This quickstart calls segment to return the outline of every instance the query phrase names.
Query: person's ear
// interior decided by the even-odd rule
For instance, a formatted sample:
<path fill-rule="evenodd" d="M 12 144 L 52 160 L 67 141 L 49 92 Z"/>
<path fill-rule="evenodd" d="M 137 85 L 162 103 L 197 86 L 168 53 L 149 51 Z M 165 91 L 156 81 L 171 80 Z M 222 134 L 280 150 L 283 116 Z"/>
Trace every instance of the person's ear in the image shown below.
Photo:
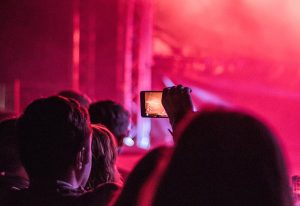
<path fill-rule="evenodd" d="M 87 148 L 85 147 L 83 147 L 81 151 L 82 155 L 82 160 L 83 164 L 85 164 L 89 163 L 89 152 Z"/>
<path fill-rule="evenodd" d="M 87 151 L 88 152 L 85 147 L 82 147 L 80 151 L 78 152 L 76 160 L 76 168 L 79 170 L 81 170 L 84 164 L 87 164 L 89 160 L 88 159 L 88 155 Z"/>

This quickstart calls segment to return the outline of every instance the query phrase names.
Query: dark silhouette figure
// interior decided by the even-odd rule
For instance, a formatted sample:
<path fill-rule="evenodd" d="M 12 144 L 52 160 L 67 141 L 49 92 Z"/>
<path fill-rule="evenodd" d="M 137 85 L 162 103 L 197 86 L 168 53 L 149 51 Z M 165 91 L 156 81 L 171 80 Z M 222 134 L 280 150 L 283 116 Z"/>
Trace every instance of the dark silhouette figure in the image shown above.
<path fill-rule="evenodd" d="M 61 96 L 68 98 L 70 98 L 76 100 L 81 106 L 86 108 L 87 110 L 88 108 L 91 103 L 91 101 L 90 97 L 89 97 L 85 94 L 72 90 L 64 90 L 60 92 L 59 91 L 58 95 Z"/>
<path fill-rule="evenodd" d="M 30 185 L 28 189 L 12 193 L 9 197 L 2 201 L 3 205 L 96 205 L 105 205 L 109 200 L 114 191 L 119 188 L 117 186 L 110 184 L 102 186 L 91 192 L 87 192 L 83 189 L 86 184 L 90 173 L 92 156 L 91 147 L 91 129 L 88 112 L 75 101 L 59 96 L 53 96 L 36 100 L 29 105 L 21 116 L 18 121 L 17 127 L 21 160 L 30 178 Z"/>
<path fill-rule="evenodd" d="M 264 124 L 253 117 L 239 112 L 223 111 L 207 111 L 200 113 L 196 113 L 192 116 L 186 117 L 176 129 L 175 136 L 178 140 L 174 153 L 156 191 L 156 195 L 153 201 L 153 205 L 171 205 L 175 206 L 194 205 L 200 205 L 213 206 L 217 205 L 244 206 L 290 206 L 292 205 L 285 165 L 281 151 L 275 138 L 271 132 Z"/>
<path fill-rule="evenodd" d="M 119 104 L 115 102 L 108 100 L 106 101 L 99 101 L 94 103 L 90 105 L 89 110 L 91 122 L 94 124 L 99 124 L 99 123 L 105 126 L 113 133 L 116 138 L 118 146 L 121 147 L 123 144 L 123 138 L 127 136 L 129 131 L 130 117 L 129 113 Z"/>
<path fill-rule="evenodd" d="M 8 193 L 13 190 L 18 190 L 28 188 L 29 184 L 29 180 L 26 172 L 24 168 L 21 163 L 18 150 L 18 142 L 16 134 L 16 124 L 17 118 L 12 118 L 14 119 L 9 119 L 5 120 L 0 123 L 0 200 Z"/>

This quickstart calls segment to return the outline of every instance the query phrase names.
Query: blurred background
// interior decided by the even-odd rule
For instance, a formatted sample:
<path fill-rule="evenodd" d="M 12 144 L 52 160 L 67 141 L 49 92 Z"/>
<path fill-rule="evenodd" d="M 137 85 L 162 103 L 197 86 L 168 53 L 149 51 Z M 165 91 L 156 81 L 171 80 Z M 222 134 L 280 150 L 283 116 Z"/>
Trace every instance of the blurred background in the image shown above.
<path fill-rule="evenodd" d="M 180 83 L 193 89 L 192 94 L 196 107 L 200 109 L 205 104 L 209 103 L 245 109 L 261 118 L 271 127 L 278 136 L 287 158 L 291 175 L 300 174 L 300 141 L 298 121 L 300 117 L 300 12 L 300 1 L 290 0 L 233 0 L 229 1 L 211 0 L 83 0 L 2 0 L 0 7 L 0 110 L 19 113 L 35 98 L 56 94 L 60 90 L 71 89 L 85 93 L 95 100 L 111 99 L 124 105 L 132 114 L 132 130 L 131 135 L 135 137 L 133 146 L 126 149 L 128 153 L 154 147 L 163 144 L 172 144 L 172 138 L 167 129 L 170 128 L 167 119 L 146 119 L 140 117 L 139 91 L 144 90 L 161 90 L 166 86 Z"/>

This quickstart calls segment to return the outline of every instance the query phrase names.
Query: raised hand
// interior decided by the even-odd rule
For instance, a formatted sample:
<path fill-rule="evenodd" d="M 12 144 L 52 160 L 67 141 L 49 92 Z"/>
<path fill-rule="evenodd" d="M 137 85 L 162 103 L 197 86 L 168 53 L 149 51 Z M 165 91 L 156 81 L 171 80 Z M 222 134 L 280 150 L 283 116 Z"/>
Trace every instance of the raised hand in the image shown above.
<path fill-rule="evenodd" d="M 178 85 L 178 86 L 169 87 L 164 89 L 163 92 L 162 99 L 162 103 L 169 117 L 170 122 L 174 131 L 174 128 L 175 130 L 176 126 L 185 115 L 189 112 L 193 111 L 193 105 L 190 93 L 191 93 L 191 89 L 188 87 L 183 87 L 182 85 Z"/>

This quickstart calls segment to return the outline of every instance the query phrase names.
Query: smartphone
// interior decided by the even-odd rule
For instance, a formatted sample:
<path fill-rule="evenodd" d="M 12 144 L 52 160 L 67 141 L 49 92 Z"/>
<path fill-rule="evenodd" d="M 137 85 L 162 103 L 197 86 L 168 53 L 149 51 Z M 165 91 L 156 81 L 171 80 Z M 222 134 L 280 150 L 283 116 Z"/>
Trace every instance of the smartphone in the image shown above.
<path fill-rule="evenodd" d="M 155 118 L 168 118 L 167 114 L 161 102 L 162 98 L 162 91 L 141 91 L 140 94 L 141 114 L 142 117 Z"/>

